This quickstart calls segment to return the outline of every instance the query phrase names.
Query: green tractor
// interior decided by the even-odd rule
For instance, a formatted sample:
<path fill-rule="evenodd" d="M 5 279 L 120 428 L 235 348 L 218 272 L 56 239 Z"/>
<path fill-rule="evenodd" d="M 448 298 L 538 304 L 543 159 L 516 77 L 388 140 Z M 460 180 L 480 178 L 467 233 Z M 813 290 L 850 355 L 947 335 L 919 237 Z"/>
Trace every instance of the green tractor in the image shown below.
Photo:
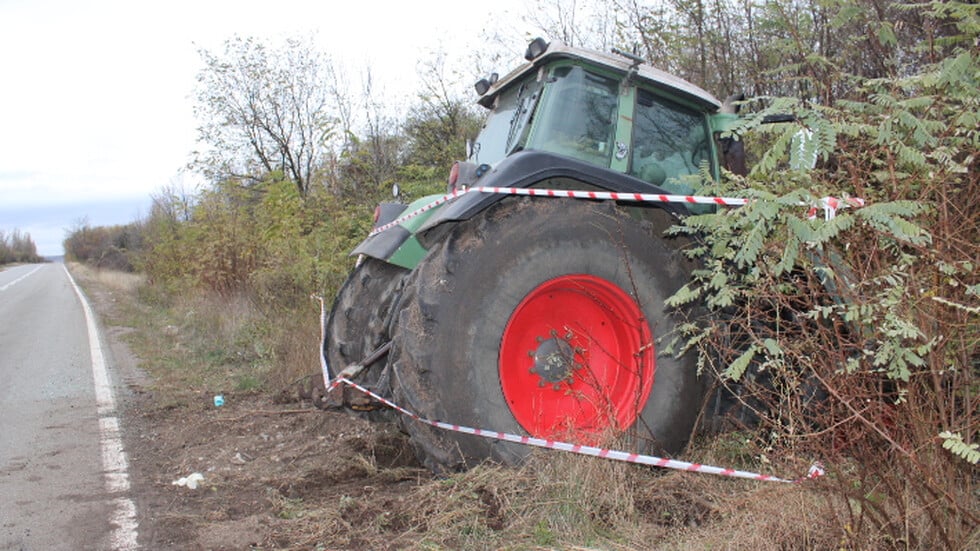
<path fill-rule="evenodd" d="M 719 174 L 721 162 L 736 172 L 745 169 L 739 141 L 720 137 L 736 118 L 732 108 L 695 85 L 650 67 L 640 58 L 623 52 L 601 53 L 535 39 L 527 49 L 524 64 L 504 77 L 478 81 L 479 104 L 490 111 L 482 131 L 469 148 L 468 159 L 454 164 L 448 181 L 453 200 L 431 195 L 407 205 L 386 202 L 376 210 L 376 230 L 352 252 L 361 259 L 338 294 L 325 325 L 324 354 L 330 378 L 343 374 L 424 418 L 491 430 L 592 445 L 615 444 L 639 453 L 677 454 L 689 440 L 708 384 L 697 373 L 694 355 L 675 357 L 662 351 L 683 318 L 663 303 L 689 279 L 694 266 L 682 253 L 691 243 L 683 238 L 665 237 L 664 231 L 699 205 L 519 196 L 499 193 L 459 193 L 474 187 L 618 192 L 622 194 L 693 194 L 698 173 Z M 435 471 L 457 470 L 487 459 L 514 464 L 530 453 L 526 446 L 437 429 L 403 416 L 399 419 L 424 465 Z M 354 389 L 345 388 L 342 403 L 356 410 L 372 410 L 380 405 Z"/>

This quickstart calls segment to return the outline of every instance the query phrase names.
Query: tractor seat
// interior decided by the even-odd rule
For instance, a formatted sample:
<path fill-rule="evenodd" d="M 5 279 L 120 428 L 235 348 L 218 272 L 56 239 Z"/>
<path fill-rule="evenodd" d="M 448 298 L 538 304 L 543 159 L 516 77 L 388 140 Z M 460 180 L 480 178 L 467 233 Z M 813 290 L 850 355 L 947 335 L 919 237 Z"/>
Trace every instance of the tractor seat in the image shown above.
<path fill-rule="evenodd" d="M 639 170 L 634 174 L 639 177 L 639 178 L 656 186 L 661 186 L 666 179 L 666 173 L 662 166 L 659 163 L 651 161 L 640 166 Z"/>

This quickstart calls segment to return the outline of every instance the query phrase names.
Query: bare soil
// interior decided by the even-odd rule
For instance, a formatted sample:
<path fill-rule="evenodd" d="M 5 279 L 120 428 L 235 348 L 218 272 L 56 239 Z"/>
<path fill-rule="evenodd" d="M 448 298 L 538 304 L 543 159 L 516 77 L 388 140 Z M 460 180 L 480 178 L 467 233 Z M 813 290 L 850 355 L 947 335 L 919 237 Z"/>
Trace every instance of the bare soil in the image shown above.
<path fill-rule="evenodd" d="M 364 512 L 349 504 L 362 502 L 395 503 L 410 488 L 429 477 L 415 463 L 402 435 L 389 425 L 373 424 L 344 414 L 275 403 L 261 394 L 229 395 L 221 408 L 214 407 L 210 395 L 186 403 L 159 405 L 144 397 L 128 409 L 128 445 L 140 519 L 141 543 L 148 549 L 181 549 L 316 548 L 360 548 L 356 535 L 361 524 L 374 522 L 379 511 Z M 199 471 L 205 478 L 197 490 L 174 485 L 174 480 Z M 332 511 L 332 518 L 302 518 L 316 511 Z"/>

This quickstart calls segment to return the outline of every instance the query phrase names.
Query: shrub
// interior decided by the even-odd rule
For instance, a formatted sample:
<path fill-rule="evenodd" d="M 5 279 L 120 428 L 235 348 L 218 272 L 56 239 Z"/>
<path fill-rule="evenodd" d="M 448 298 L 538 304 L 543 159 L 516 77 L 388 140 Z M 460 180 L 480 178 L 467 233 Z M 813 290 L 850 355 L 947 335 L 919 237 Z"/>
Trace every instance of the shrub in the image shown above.
<path fill-rule="evenodd" d="M 975 544 L 978 516 L 974 486 L 978 429 L 977 375 L 980 371 L 980 188 L 977 169 L 980 62 L 975 51 L 965 49 L 906 78 L 858 81 L 863 96 L 822 108 L 785 100 L 747 122 L 741 130 L 768 132 L 771 144 L 748 179 L 730 178 L 717 192 L 740 190 L 755 201 L 737 210 L 691 217 L 676 231 L 697 236 L 701 244 L 690 252 L 703 263 L 694 280 L 670 300 L 675 306 L 703 300 L 713 314 L 708 320 L 686 326 L 686 344 L 698 348 L 702 368 L 715 374 L 722 386 L 738 387 L 736 407 L 757 420 L 760 445 L 831 462 L 833 475 L 825 482 L 851 505 L 839 518 L 855 548 L 964 548 Z M 801 204 L 821 205 L 818 197 L 841 193 L 868 199 L 867 207 L 842 210 L 833 219 L 806 220 Z M 797 123 L 777 127 L 758 125 L 766 113 L 794 109 Z M 811 173 L 788 170 L 792 155 L 815 154 L 823 160 Z M 813 137 L 804 146 L 790 145 L 803 129 Z"/>

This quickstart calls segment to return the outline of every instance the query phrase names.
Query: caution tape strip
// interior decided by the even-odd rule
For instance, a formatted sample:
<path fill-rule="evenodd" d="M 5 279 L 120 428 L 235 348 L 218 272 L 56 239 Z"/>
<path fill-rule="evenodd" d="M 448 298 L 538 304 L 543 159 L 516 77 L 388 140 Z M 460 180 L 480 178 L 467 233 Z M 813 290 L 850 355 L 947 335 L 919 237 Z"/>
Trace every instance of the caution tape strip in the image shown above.
<path fill-rule="evenodd" d="M 533 437 L 471 427 L 426 419 L 345 378 L 337 378 L 330 384 L 328 392 L 342 384 L 352 387 L 391 408 L 419 422 L 437 428 L 480 437 L 542 448 L 562 451 L 618 461 L 683 471 L 770 482 L 797 483 L 825 475 L 824 467 L 818 463 L 813 464 L 806 475 L 795 480 L 791 480 L 768 475 L 653 456 Z"/>
<path fill-rule="evenodd" d="M 688 195 L 655 194 L 643 193 L 628 193 L 599 191 L 543 189 L 532 188 L 494 187 L 471 187 L 463 189 L 457 189 L 414 211 L 400 217 L 393 221 L 373 229 L 368 236 L 375 235 L 400 224 L 455 198 L 470 193 L 498 194 L 538 197 L 627 201 L 636 202 L 675 203 L 698 204 L 709 204 L 725 206 L 743 206 L 748 203 L 750 199 Z"/>
<path fill-rule="evenodd" d="M 520 196 L 624 201 L 634 202 L 661 203 L 704 204 L 735 207 L 747 205 L 752 199 L 713 196 L 631 193 L 599 191 L 501 187 L 471 187 L 463 189 L 458 189 L 390 222 L 375 228 L 369 233 L 368 238 L 401 224 L 451 200 L 469 193 L 499 194 Z M 865 205 L 864 199 L 847 197 L 840 199 L 832 197 L 823 197 L 807 212 L 809 219 L 814 219 L 818 210 L 823 210 L 825 221 L 835 217 L 837 210 L 848 207 L 857 208 Z M 800 206 L 811 206 L 805 203 Z"/>

